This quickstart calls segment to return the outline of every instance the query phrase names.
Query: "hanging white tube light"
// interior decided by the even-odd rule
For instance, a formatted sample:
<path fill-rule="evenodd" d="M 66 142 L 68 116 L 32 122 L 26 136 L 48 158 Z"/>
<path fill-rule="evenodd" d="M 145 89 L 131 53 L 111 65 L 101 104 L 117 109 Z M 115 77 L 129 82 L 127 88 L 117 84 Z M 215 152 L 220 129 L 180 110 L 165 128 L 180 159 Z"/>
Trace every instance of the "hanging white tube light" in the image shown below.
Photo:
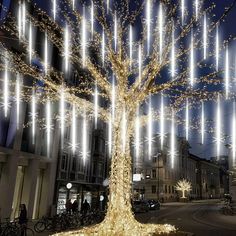
<path fill-rule="evenodd" d="M 73 154 L 75 154 L 76 148 L 76 117 L 75 104 L 73 104 L 72 107 L 72 120 L 71 133 L 72 131 L 71 138 L 72 150 Z"/>
<path fill-rule="evenodd" d="M 205 128 L 205 118 L 204 105 L 204 101 L 202 101 L 202 105 L 201 118 L 201 144 L 204 144 Z"/>
<path fill-rule="evenodd" d="M 20 113 L 20 109 L 21 93 L 21 79 L 19 73 L 17 73 L 16 86 L 16 115 L 17 131 L 19 128 Z"/>
<path fill-rule="evenodd" d="M 3 94 L 4 98 L 4 114 L 6 118 L 8 114 L 9 102 L 9 85 L 8 70 L 8 62 L 6 58 L 5 61 L 5 66 L 4 81 L 4 90 Z"/>
<path fill-rule="evenodd" d="M 164 106 L 164 102 L 163 93 L 161 96 L 161 104 L 160 119 L 160 136 L 161 150 L 163 150 L 164 141 L 165 129 L 165 121 Z"/>
<path fill-rule="evenodd" d="M 82 63 L 83 67 L 85 67 L 86 61 L 86 21 L 85 8 L 83 5 L 83 11 L 82 26 L 81 44 L 82 52 Z"/>

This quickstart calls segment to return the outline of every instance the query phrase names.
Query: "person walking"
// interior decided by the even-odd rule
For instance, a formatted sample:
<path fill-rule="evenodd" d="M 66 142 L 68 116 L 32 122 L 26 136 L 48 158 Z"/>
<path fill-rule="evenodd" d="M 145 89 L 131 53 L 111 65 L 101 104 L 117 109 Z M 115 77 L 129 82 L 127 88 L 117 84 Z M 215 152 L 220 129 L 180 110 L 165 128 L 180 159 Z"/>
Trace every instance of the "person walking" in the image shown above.
<path fill-rule="evenodd" d="M 26 235 L 27 219 L 27 214 L 26 205 L 24 204 L 20 204 L 20 210 L 19 219 L 19 223 L 21 230 L 21 236 L 25 236 Z"/>
<path fill-rule="evenodd" d="M 73 213 L 77 213 L 78 211 L 78 202 L 79 201 L 75 200 L 72 205 L 72 211 Z"/>
<path fill-rule="evenodd" d="M 90 206 L 86 199 L 85 199 L 84 203 L 82 205 L 81 210 L 82 216 L 81 221 L 81 225 L 84 225 L 84 220 L 86 217 L 88 210 L 89 212 Z"/>
<path fill-rule="evenodd" d="M 66 210 L 67 213 L 71 213 L 72 207 L 71 199 L 68 199 L 66 202 L 65 206 Z"/>

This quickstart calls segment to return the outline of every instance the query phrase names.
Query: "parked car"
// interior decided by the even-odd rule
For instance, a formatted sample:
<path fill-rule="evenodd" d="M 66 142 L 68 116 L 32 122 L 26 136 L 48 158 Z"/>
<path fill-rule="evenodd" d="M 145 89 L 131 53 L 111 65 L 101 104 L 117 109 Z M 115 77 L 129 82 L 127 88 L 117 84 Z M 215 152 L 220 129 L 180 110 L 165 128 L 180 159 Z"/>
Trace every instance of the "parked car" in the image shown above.
<path fill-rule="evenodd" d="M 149 211 L 149 204 L 145 201 L 133 201 L 133 202 L 132 206 L 133 210 L 134 213 L 147 212 Z"/>
<path fill-rule="evenodd" d="M 160 208 L 160 202 L 156 200 L 148 200 L 147 202 L 149 206 L 149 209 L 152 210 L 159 210 Z"/>

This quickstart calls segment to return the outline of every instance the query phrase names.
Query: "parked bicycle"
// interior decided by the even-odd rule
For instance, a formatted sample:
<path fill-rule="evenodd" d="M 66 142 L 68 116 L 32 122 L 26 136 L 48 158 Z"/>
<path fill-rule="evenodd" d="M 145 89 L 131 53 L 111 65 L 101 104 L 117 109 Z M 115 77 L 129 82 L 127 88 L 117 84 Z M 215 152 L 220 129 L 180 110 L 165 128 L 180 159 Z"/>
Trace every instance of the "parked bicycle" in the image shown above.
<path fill-rule="evenodd" d="M 82 226 L 87 226 L 93 224 L 99 223 L 104 219 L 105 215 L 105 213 L 97 210 L 94 210 L 89 212 L 85 215 L 83 215 L 79 212 L 73 213 L 64 213 L 56 215 L 53 217 L 43 217 L 35 223 L 34 228 L 34 229 L 37 233 L 41 233 L 47 230 L 56 232 L 63 231 L 65 230 L 78 228 Z"/>
<path fill-rule="evenodd" d="M 5 221 L 6 222 L 1 223 L 0 228 L 0 236 L 21 236 L 19 235 L 26 236 L 34 236 L 34 231 L 25 224 L 23 225 L 19 225 L 17 221 L 18 220 L 10 221 L 10 218 L 6 218 Z"/>
<path fill-rule="evenodd" d="M 220 210 L 221 213 L 225 215 L 234 215 L 234 211 L 232 207 L 228 201 Z"/>

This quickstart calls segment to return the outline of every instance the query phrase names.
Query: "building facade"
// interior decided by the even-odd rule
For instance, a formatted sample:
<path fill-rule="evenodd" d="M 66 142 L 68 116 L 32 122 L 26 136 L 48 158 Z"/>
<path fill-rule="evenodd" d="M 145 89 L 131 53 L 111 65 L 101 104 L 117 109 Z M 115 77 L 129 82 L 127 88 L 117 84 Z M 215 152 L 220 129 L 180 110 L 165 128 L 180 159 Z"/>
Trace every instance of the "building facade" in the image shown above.
<path fill-rule="evenodd" d="M 28 104 L 22 102 L 19 128 L 17 129 L 14 103 L 12 106 L 6 118 L 3 112 L 1 112 L 0 123 L 0 188 L 1 197 L 0 204 L 2 218 L 11 217 L 12 219 L 18 217 L 19 205 L 22 203 L 26 204 L 29 218 L 37 218 L 48 213 L 52 205 L 54 190 L 54 185 L 56 173 L 58 152 L 59 139 L 56 133 L 58 129 L 54 129 L 53 134 L 53 140 L 51 144 L 50 154 L 46 156 L 44 142 L 45 130 L 39 128 L 34 139 L 34 143 L 32 142 L 33 138 L 28 129 L 23 129 L 23 126 L 28 118 L 27 108 Z"/>
<path fill-rule="evenodd" d="M 86 198 L 92 209 L 93 208 L 100 208 L 104 209 L 106 200 L 107 198 L 103 182 L 107 177 L 107 160 L 105 140 L 106 136 L 106 125 L 101 123 L 98 129 L 94 129 L 92 121 L 87 127 L 89 133 L 87 150 L 88 149 L 86 160 L 83 160 L 82 155 L 81 156 L 82 150 L 80 145 L 74 154 L 71 150 L 65 150 L 59 154 L 59 158 L 57 172 L 55 197 L 54 200 L 56 207 L 57 214 L 65 211 L 65 205 L 66 201 L 70 199 L 72 203 L 77 200 L 79 204 L 79 209 Z M 78 130 L 81 130 L 82 120 L 78 124 Z M 72 186 L 69 190 L 67 187 L 68 182 L 72 184 Z M 78 140 L 78 142 L 82 143 L 82 140 Z M 103 200 L 101 202 L 101 195 Z M 67 130 L 70 132 L 70 129 Z"/>
<path fill-rule="evenodd" d="M 188 195 L 189 199 L 200 199 L 217 198 L 222 197 L 226 190 L 222 190 L 221 177 L 221 169 L 219 164 L 197 157 L 189 152 L 190 147 L 185 138 L 180 137 L 176 137 L 176 153 L 173 167 L 171 163 L 171 158 L 169 154 L 169 136 L 168 134 L 162 150 L 160 150 L 160 141 L 158 136 L 155 137 L 155 141 L 153 143 L 153 153 L 156 153 L 149 159 L 146 153 L 142 153 L 142 155 L 137 161 L 134 156 L 134 168 L 133 170 L 134 174 L 140 174 L 141 179 L 133 182 L 133 192 L 134 199 L 157 199 L 163 201 L 174 201 L 179 200 L 179 193 L 175 190 L 175 186 L 179 180 L 184 178 L 191 182 L 192 189 Z M 227 186 L 227 183 L 223 184 Z"/>

